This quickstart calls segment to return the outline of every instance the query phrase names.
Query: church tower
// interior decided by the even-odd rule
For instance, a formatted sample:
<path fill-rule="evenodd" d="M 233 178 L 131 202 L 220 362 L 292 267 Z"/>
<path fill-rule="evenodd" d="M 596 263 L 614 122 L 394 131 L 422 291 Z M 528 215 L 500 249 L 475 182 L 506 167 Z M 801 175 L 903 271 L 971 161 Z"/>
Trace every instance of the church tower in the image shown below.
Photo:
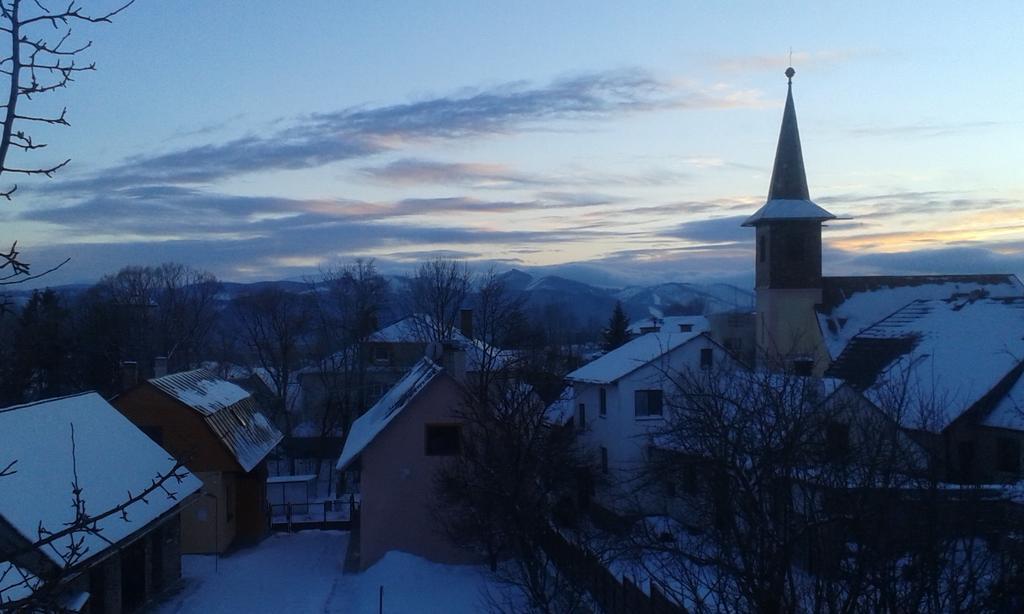
<path fill-rule="evenodd" d="M 828 361 L 814 309 L 822 300 L 822 269 L 821 235 L 822 223 L 836 217 L 810 200 L 792 91 L 792 81 L 795 71 L 791 66 L 785 73 L 789 81 L 787 96 L 767 200 L 760 209 L 744 221 L 743 226 L 754 227 L 756 234 L 755 260 L 756 274 L 756 336 L 759 364 L 771 368 L 782 368 L 804 374 L 824 372 Z"/>

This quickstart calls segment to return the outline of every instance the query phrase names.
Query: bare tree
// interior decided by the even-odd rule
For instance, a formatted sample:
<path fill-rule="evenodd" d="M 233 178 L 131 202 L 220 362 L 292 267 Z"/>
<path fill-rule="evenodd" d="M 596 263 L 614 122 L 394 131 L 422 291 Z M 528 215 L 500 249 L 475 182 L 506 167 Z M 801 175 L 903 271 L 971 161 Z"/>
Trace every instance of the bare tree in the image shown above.
<path fill-rule="evenodd" d="M 980 506 L 984 493 L 942 488 L 923 451 L 900 429 L 908 415 L 923 415 L 923 408 L 879 407 L 850 389 L 825 380 L 774 373 L 716 369 L 673 373 L 665 427 L 655 434 L 647 472 L 637 486 L 637 522 L 631 551 L 635 565 L 670 588 L 682 605 L 695 612 L 906 612 L 983 611 L 992 605 L 991 590 L 1008 569 L 983 539 L 983 525 L 967 518 L 985 518 L 988 523 L 1008 522 L 1000 505 Z"/>
<path fill-rule="evenodd" d="M 72 39 L 71 25 L 108 23 L 135 1 L 130 0 L 112 11 L 96 14 L 85 11 L 73 0 L 64 8 L 50 10 L 43 1 L 0 0 L 0 30 L 7 42 L 7 51 L 0 58 L 0 71 L 7 79 L 6 101 L 3 105 L 3 125 L 0 137 L 0 178 L 6 174 L 51 177 L 69 163 L 69 159 L 36 166 L 12 165 L 8 157 L 12 149 L 27 153 L 45 148 L 47 144 L 34 140 L 31 126 L 69 126 L 66 107 L 58 114 L 37 114 L 26 110 L 23 105 L 65 88 L 82 72 L 95 70 L 95 63 L 82 64 L 76 61 L 91 47 L 92 42 L 79 43 Z M 32 274 L 28 263 L 23 261 L 15 240 L 9 249 L 0 252 L 0 286 L 24 282 L 46 274 L 63 265 L 67 260 L 41 273 Z M 0 190 L 0 196 L 9 201 L 18 188 L 16 183 Z"/>
<path fill-rule="evenodd" d="M 457 415 L 463 426 L 463 452 L 440 470 L 434 481 L 439 502 L 435 519 L 452 542 L 485 558 L 503 589 L 486 595 L 492 610 L 506 612 L 583 612 L 584 595 L 564 569 L 556 566 L 546 546 L 552 532 L 554 514 L 576 491 L 577 480 L 586 466 L 571 429 L 550 423 L 543 400 L 527 382 L 529 358 L 524 351 L 510 352 L 498 348 L 520 325 L 522 299 L 509 291 L 493 272 L 481 279 L 474 312 L 474 333 L 483 342 L 472 349 L 477 353 L 473 376 L 467 378 L 463 400 Z"/>
<path fill-rule="evenodd" d="M 422 329 L 421 333 L 427 341 L 445 342 L 450 340 L 459 323 L 460 309 L 464 307 L 471 288 L 471 274 L 468 266 L 460 261 L 437 258 L 421 265 L 416 274 L 409 282 L 407 302 L 411 313 L 426 316 L 418 321 Z"/>
<path fill-rule="evenodd" d="M 275 402 L 271 409 L 271 418 L 282 427 L 287 435 L 291 435 L 295 399 L 293 385 L 294 375 L 301 367 L 306 358 L 308 337 L 313 323 L 313 310 L 308 296 L 293 293 L 277 288 L 268 288 L 255 293 L 238 297 L 233 303 L 234 313 L 242 327 L 242 336 L 251 358 L 271 380 Z"/>

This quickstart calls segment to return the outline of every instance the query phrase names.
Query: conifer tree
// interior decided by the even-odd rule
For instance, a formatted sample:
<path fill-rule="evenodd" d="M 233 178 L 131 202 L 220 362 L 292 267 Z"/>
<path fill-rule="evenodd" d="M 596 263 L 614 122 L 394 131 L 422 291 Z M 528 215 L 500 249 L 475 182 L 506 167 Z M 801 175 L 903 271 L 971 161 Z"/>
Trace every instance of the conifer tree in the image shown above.
<path fill-rule="evenodd" d="M 624 311 L 620 302 L 616 302 L 616 304 L 609 321 L 607 328 L 603 331 L 604 345 L 605 350 L 610 351 L 619 347 L 629 340 L 629 334 L 628 330 L 629 320 Z"/>

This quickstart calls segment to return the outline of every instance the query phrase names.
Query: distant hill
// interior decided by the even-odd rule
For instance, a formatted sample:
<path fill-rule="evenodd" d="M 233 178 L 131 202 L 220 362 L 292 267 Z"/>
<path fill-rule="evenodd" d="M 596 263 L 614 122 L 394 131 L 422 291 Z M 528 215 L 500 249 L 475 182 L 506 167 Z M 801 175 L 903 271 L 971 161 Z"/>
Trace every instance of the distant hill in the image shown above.
<path fill-rule="evenodd" d="M 616 302 L 620 300 L 632 321 L 652 316 L 695 315 L 734 310 L 753 310 L 754 294 L 727 283 L 699 284 L 670 282 L 648 286 L 633 286 L 625 288 L 604 288 L 561 276 L 551 275 L 535 276 L 518 269 L 512 269 L 498 276 L 512 292 L 522 292 L 527 306 L 536 316 L 564 326 L 583 331 L 599 331 L 607 321 Z M 295 293 L 306 293 L 312 291 L 308 283 L 282 280 L 250 283 L 222 282 L 222 291 L 217 297 L 223 308 L 236 297 L 270 288 L 276 288 Z M 382 320 L 389 321 L 401 317 L 401 301 L 392 300 L 385 308 Z M 53 288 L 63 294 L 73 297 L 83 293 L 89 286 L 77 284 Z M 393 295 L 406 289 L 406 277 L 387 276 Z M 31 294 L 30 290 L 10 290 L 6 293 L 16 305 L 23 304 Z"/>

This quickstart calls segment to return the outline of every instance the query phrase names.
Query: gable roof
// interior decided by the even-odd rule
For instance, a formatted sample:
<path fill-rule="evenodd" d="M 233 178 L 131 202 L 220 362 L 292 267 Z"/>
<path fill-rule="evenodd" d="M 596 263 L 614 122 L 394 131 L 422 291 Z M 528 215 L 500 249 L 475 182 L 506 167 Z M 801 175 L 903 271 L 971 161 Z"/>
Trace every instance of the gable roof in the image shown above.
<path fill-rule="evenodd" d="M 651 363 L 693 339 L 704 334 L 700 330 L 687 333 L 655 332 L 642 335 L 611 351 L 567 375 L 566 379 L 573 382 L 610 384 L 646 365 Z"/>
<path fill-rule="evenodd" d="M 283 438 L 282 434 L 274 427 L 258 409 L 252 396 L 241 387 L 221 379 L 205 369 L 198 369 L 147 380 L 149 384 L 198 413 L 246 473 L 250 471 L 266 457 Z"/>
<path fill-rule="evenodd" d="M 891 410 L 897 398 L 909 413 L 902 418 L 904 427 L 941 431 L 983 400 L 992 404 L 991 394 L 1024 360 L 1024 297 L 986 298 L 975 295 L 941 300 L 921 300 L 915 301 L 854 336 L 827 373 L 845 380 L 882 408 Z M 935 412 L 926 423 L 919 423 L 921 408 Z"/>
<path fill-rule="evenodd" d="M 817 318 L 823 339 L 830 356 L 834 359 L 838 357 L 852 338 L 859 333 L 916 300 L 925 299 L 946 299 L 958 296 L 968 297 L 972 293 L 993 296 L 1024 296 L 1024 286 L 1013 274 L 989 274 L 983 275 L 864 276 L 860 277 L 822 277 L 822 303 L 818 308 Z"/>
<path fill-rule="evenodd" d="M 0 466 L 16 460 L 15 472 L 0 479 L 0 515 L 31 544 L 37 540 L 40 525 L 51 531 L 61 530 L 75 519 L 71 487 L 76 470 L 88 514 L 99 514 L 125 502 L 128 493 L 138 493 L 151 485 L 158 475 L 167 474 L 176 464 L 175 460 L 98 394 L 91 392 L 77 395 L 0 409 L 0 431 L 3 441 L 0 451 Z M 175 498 L 158 491 L 126 508 L 126 520 L 116 513 L 97 522 L 101 535 L 77 532 L 41 550 L 49 560 L 61 567 L 64 563 L 61 556 L 70 540 L 82 540 L 88 551 L 86 559 L 101 553 L 175 507 L 180 501 L 200 488 L 202 482 L 185 471 L 182 482 L 172 479 L 165 485 Z"/>
<path fill-rule="evenodd" d="M 337 471 L 344 470 L 409 404 L 417 395 L 444 370 L 428 358 L 423 358 L 363 415 L 351 424 L 341 455 L 336 464 Z"/>
<path fill-rule="evenodd" d="M 429 333 L 435 320 L 429 315 L 416 313 L 406 317 L 373 333 L 367 340 L 373 343 L 397 343 L 426 344 L 433 341 Z M 465 351 L 467 362 L 466 367 L 469 372 L 478 371 L 485 363 L 488 367 L 501 366 L 515 358 L 515 352 L 494 347 L 483 341 L 465 336 L 457 327 L 451 331 L 450 343 L 459 349 Z"/>

